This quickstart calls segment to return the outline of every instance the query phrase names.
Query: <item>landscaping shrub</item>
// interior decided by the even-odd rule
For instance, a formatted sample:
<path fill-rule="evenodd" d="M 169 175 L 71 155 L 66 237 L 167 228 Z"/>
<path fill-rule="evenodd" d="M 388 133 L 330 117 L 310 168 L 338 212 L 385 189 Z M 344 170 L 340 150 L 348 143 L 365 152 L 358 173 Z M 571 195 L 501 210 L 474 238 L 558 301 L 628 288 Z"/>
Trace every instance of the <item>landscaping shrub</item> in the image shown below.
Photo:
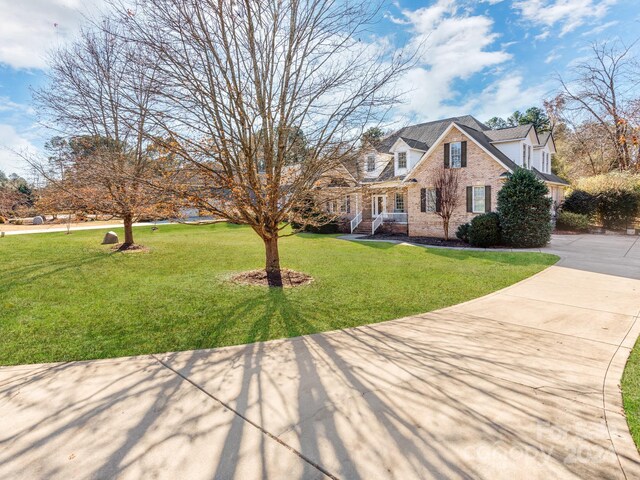
<path fill-rule="evenodd" d="M 469 237 L 470 223 L 464 223 L 466 224 L 461 224 L 458 228 L 456 232 L 456 237 L 462 241 L 469 243 Z"/>
<path fill-rule="evenodd" d="M 621 172 L 615 171 L 604 174 L 588 177 L 583 177 L 575 182 L 575 186 L 577 190 L 581 190 L 596 195 L 608 191 L 633 191 L 640 192 L 640 174 L 636 174 L 628 172 Z"/>
<path fill-rule="evenodd" d="M 1 215 L 0 216 L 0 224 L 5 224 L 9 221 L 6 218 Z"/>
<path fill-rule="evenodd" d="M 578 231 L 588 231 L 591 217 L 588 215 L 562 210 L 558 214 L 556 222 L 556 226 L 559 230 Z"/>
<path fill-rule="evenodd" d="M 544 246 L 549 242 L 552 228 L 551 223 L 551 209 L 552 199 L 547 196 L 548 192 L 547 186 L 535 176 L 533 172 L 519 167 L 507 180 L 498 194 L 498 211 L 500 222 L 502 242 L 508 246 L 524 248 L 539 247 Z"/>
<path fill-rule="evenodd" d="M 610 190 L 599 193 L 598 202 L 597 214 L 604 227 L 608 229 L 623 229 L 630 225 L 638 214 L 640 205 L 640 196 L 637 192 L 626 190 Z"/>
<path fill-rule="evenodd" d="M 562 211 L 569 212 L 576 214 L 591 216 L 595 214 L 598 206 L 598 196 L 589 192 L 581 190 L 575 190 L 567 196 L 562 204 Z"/>
<path fill-rule="evenodd" d="M 335 222 L 329 222 L 331 223 L 326 223 L 319 226 L 314 226 L 308 225 L 303 228 L 302 231 L 310 233 L 327 234 L 331 234 L 340 233 L 340 225 Z"/>
<path fill-rule="evenodd" d="M 468 233 L 469 243 L 474 246 L 484 248 L 494 246 L 500 244 L 500 223 L 498 214 L 491 212 L 480 215 L 472 219 Z"/>

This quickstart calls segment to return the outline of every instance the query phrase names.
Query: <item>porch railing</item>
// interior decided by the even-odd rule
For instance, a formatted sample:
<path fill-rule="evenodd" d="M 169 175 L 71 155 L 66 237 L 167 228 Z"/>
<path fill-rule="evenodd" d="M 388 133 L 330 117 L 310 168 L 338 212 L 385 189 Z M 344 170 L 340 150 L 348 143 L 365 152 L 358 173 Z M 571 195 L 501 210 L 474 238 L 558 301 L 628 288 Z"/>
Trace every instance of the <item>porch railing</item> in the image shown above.
<path fill-rule="evenodd" d="M 372 235 L 374 234 L 377 229 L 383 222 L 384 218 L 384 214 L 380 214 L 376 217 L 375 217 L 372 223 Z"/>
<path fill-rule="evenodd" d="M 386 212 L 382 214 L 384 222 L 408 223 L 408 214 L 406 213 L 388 213 Z"/>
<path fill-rule="evenodd" d="M 363 217 L 363 212 L 361 211 L 360 210 L 350 222 L 350 230 L 352 234 L 354 230 L 355 230 L 362 221 Z"/>

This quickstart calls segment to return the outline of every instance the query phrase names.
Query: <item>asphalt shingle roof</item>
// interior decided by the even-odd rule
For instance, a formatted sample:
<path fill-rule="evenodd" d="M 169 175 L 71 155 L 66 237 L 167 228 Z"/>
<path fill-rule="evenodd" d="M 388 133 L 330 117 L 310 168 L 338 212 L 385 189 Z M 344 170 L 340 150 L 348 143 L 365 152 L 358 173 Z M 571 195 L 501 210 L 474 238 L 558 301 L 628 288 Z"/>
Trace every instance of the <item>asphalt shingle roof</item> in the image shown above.
<path fill-rule="evenodd" d="M 520 139 L 526 137 L 530 129 L 534 126 L 531 124 L 524 125 L 519 125 L 517 126 L 494 130 L 488 130 L 484 132 L 487 137 L 492 141 L 504 141 Z"/>
<path fill-rule="evenodd" d="M 452 122 L 468 126 L 481 131 L 488 130 L 489 128 L 470 115 L 456 117 L 404 127 L 383 139 L 377 150 L 381 153 L 389 153 L 389 150 L 397 140 L 398 138 L 402 138 L 405 142 L 410 141 L 414 141 L 421 145 L 420 150 L 428 150 L 435 142 Z"/>
<path fill-rule="evenodd" d="M 551 132 L 540 132 L 539 134 L 538 132 L 539 144 L 541 146 L 547 145 L 546 144 L 551 136 Z"/>
<path fill-rule="evenodd" d="M 543 180 L 558 183 L 565 185 L 570 185 L 570 183 L 554 174 L 550 173 L 543 173 L 538 171 L 538 170 L 534 168 L 532 169 L 536 174 L 537 176 Z"/>

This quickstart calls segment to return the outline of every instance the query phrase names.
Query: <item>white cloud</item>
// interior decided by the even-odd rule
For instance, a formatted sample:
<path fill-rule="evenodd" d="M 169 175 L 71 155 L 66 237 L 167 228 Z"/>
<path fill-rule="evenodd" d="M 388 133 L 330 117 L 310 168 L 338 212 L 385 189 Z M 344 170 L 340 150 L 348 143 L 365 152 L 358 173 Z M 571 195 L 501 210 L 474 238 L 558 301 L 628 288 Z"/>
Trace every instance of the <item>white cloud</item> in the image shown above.
<path fill-rule="evenodd" d="M 592 29 L 583 33 L 582 32 L 582 36 L 587 36 L 600 34 L 601 33 L 605 30 L 609 28 L 618 24 L 620 22 L 613 20 L 615 21 L 610 21 L 603 24 L 598 25 Z"/>
<path fill-rule="evenodd" d="M 406 104 L 399 107 L 399 114 L 406 116 L 415 116 L 421 118 L 439 118 L 451 112 L 453 108 L 446 103 L 458 97 L 453 85 L 456 80 L 466 80 L 490 67 L 496 67 L 513 57 L 502 48 L 491 48 L 499 34 L 493 32 L 493 22 L 491 18 L 481 15 L 473 15 L 461 10 L 453 0 L 439 0 L 435 4 L 414 11 L 402 10 L 402 22 L 409 22 L 412 35 L 411 47 L 420 49 L 419 64 L 407 74 L 403 87 L 409 91 Z M 461 113 L 458 108 L 455 113 Z"/>
<path fill-rule="evenodd" d="M 6 124 L 0 124 L 0 170 L 7 174 L 16 173 L 23 175 L 26 173 L 26 162 L 18 155 L 22 153 L 31 154 L 37 154 L 38 150 L 36 146 L 23 134 L 17 132 L 13 126 Z"/>
<path fill-rule="evenodd" d="M 85 19 L 84 14 L 94 14 L 103 0 L 30 0 L 26 1 L 6 0 L 0 0 L 0 12 L 2 12 L 2 24 L 0 30 L 0 62 L 17 69 L 40 69 L 46 66 L 45 61 L 47 50 L 64 41 L 75 34 Z"/>
<path fill-rule="evenodd" d="M 525 21 L 529 21 L 535 24 L 550 28 L 558 24 L 560 25 L 560 36 L 570 32 L 590 21 L 599 20 L 605 16 L 610 6 L 614 4 L 618 0 L 519 0 L 513 3 L 514 8 L 519 10 Z"/>
<path fill-rule="evenodd" d="M 502 78 L 487 87 L 479 94 L 469 101 L 464 107 L 466 112 L 470 112 L 477 116 L 480 120 L 486 120 L 494 116 L 497 116 L 505 118 L 512 114 L 515 110 L 527 108 L 533 105 L 538 105 L 548 92 L 550 85 L 545 81 L 541 81 L 531 87 L 525 87 L 523 84 L 523 77 L 518 74 L 513 74 Z"/>
<path fill-rule="evenodd" d="M 554 50 L 553 52 L 552 50 L 546 58 L 544 63 L 549 64 L 561 58 L 561 55 Z"/>

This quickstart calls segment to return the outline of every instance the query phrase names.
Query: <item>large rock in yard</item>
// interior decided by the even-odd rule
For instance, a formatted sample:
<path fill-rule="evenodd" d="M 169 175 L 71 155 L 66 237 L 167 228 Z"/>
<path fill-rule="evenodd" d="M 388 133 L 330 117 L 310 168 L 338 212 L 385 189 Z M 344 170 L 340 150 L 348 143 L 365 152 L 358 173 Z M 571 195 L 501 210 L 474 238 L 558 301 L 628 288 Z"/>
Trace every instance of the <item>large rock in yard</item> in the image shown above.
<path fill-rule="evenodd" d="M 34 226 L 35 225 L 40 225 L 44 224 L 44 220 L 43 217 L 39 216 L 35 216 L 37 217 L 34 217 L 32 222 Z"/>
<path fill-rule="evenodd" d="M 117 244 L 119 241 L 118 236 L 115 232 L 111 231 L 107 233 L 106 234 L 102 243 L 103 245 L 112 244 Z"/>

